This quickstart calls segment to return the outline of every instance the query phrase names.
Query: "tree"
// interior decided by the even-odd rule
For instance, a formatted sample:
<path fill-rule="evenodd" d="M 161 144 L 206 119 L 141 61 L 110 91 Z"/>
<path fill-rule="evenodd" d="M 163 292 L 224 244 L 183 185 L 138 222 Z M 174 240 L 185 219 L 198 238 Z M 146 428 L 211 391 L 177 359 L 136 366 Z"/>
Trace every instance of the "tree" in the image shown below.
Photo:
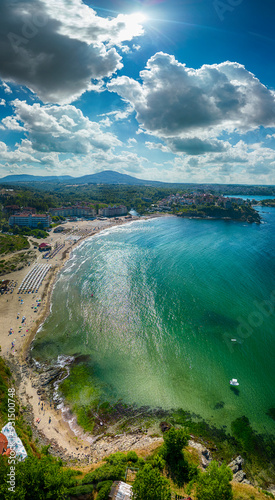
<path fill-rule="evenodd" d="M 172 427 L 167 431 L 163 434 L 164 442 L 164 452 L 167 458 L 170 458 L 175 456 L 179 457 L 182 453 L 183 448 L 187 446 L 190 437 L 186 430 L 182 428 L 178 429 Z"/>
<path fill-rule="evenodd" d="M 133 500 L 171 500 L 171 493 L 170 488 L 169 481 L 161 475 L 158 469 L 154 468 L 150 465 L 146 464 L 137 474 L 135 481 L 134 481 L 132 490 L 133 492 Z"/>
<path fill-rule="evenodd" d="M 17 225 L 13 225 L 12 227 L 12 231 L 14 235 L 19 234 L 20 230 L 19 226 Z"/>
<path fill-rule="evenodd" d="M 177 485 L 181 487 L 187 482 L 191 480 L 197 473 L 197 468 L 191 464 L 188 463 L 184 456 L 183 452 L 183 448 L 187 446 L 190 437 L 185 429 L 176 429 L 172 427 L 168 431 L 164 433 L 164 444 L 162 450 L 162 455 L 166 463 L 169 475 Z"/>
<path fill-rule="evenodd" d="M 20 462 L 16 463 L 16 492 L 14 497 L 17 500 L 42 500 L 47 499 L 64 500 L 68 498 L 69 489 L 77 483 L 74 477 L 74 471 L 67 469 L 63 470 L 61 460 L 58 460 L 47 454 L 40 459 L 33 457 L 27 457 L 24 462 Z M 12 497 L 9 489 L 10 485 L 7 483 L 8 477 L 8 472 L 10 472 L 10 467 L 5 457 L 0 457 L 0 498 L 4 500 L 8 500 Z"/>
<path fill-rule="evenodd" d="M 233 476 L 232 472 L 224 463 L 220 468 L 216 461 L 213 461 L 208 467 L 206 471 L 200 475 L 197 485 L 196 490 L 196 500 L 232 500 L 233 498 L 232 487 L 230 483 Z"/>
<path fill-rule="evenodd" d="M 4 223 L 2 226 L 2 231 L 3 233 L 10 232 L 11 230 L 10 225 L 9 227 L 8 223 Z"/>

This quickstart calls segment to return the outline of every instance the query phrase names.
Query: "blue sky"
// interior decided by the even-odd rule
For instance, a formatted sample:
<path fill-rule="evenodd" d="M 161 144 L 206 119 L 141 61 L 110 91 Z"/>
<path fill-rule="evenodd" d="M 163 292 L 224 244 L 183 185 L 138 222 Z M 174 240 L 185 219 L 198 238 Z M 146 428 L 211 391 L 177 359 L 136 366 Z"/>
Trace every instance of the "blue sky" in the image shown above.
<path fill-rule="evenodd" d="M 0 177 L 10 174 L 68 175 L 77 176 L 109 169 L 147 179 L 175 182 L 198 182 L 275 184 L 275 84 L 274 61 L 275 47 L 274 22 L 275 6 L 273 0 L 169 0 L 108 0 L 1 0 L 0 9 Z"/>

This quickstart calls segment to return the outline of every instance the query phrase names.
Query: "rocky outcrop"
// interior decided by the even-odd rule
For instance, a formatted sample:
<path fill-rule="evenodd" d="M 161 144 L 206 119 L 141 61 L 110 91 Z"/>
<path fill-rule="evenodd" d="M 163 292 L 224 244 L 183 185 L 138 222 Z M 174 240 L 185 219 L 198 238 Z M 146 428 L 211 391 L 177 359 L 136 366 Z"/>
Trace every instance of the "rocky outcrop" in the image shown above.
<path fill-rule="evenodd" d="M 145 435 L 143 432 L 136 432 L 134 433 L 127 433 L 120 434 L 113 436 L 105 436 L 98 439 L 92 444 L 90 448 L 91 458 L 92 463 L 96 463 L 100 461 L 105 457 L 112 453 L 134 449 L 149 448 L 147 447 L 161 445 L 164 439 Z"/>
<path fill-rule="evenodd" d="M 171 428 L 171 424 L 170 424 L 166 422 L 160 422 L 160 428 L 163 433 L 167 431 Z"/>
<path fill-rule="evenodd" d="M 198 451 L 200 459 L 200 463 L 201 467 L 205 469 L 209 465 L 212 460 L 211 454 L 209 450 L 200 443 L 190 440 L 188 444 L 190 446 Z"/>
<path fill-rule="evenodd" d="M 240 455 L 235 459 L 229 464 L 228 463 L 228 467 L 232 470 L 233 474 L 235 474 L 239 471 L 242 470 L 242 465 L 244 461 L 242 457 Z"/>
<path fill-rule="evenodd" d="M 230 463 L 229 462 L 228 467 L 232 470 L 233 474 L 233 481 L 236 482 L 244 484 L 252 484 L 246 478 L 246 474 L 243 470 L 242 467 L 244 460 L 240 455 Z"/>

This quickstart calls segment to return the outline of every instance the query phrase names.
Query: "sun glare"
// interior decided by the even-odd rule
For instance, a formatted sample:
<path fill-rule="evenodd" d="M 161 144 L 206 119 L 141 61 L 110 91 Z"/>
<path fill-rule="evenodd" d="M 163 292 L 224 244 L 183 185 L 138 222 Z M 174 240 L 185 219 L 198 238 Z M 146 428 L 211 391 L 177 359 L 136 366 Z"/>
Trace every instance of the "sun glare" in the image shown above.
<path fill-rule="evenodd" d="M 135 36 L 139 36 L 139 35 L 143 34 L 143 25 L 147 18 L 146 15 L 140 12 L 136 12 L 136 13 L 124 15 L 126 14 L 117 16 L 116 20 L 122 20 L 125 25 L 124 29 L 120 33 L 124 39 L 131 39 Z"/>
<path fill-rule="evenodd" d="M 130 18 L 131 16 L 135 21 L 135 23 L 140 24 L 144 23 L 147 19 L 147 17 L 144 13 L 140 12 L 136 12 L 136 13 L 131 14 Z"/>

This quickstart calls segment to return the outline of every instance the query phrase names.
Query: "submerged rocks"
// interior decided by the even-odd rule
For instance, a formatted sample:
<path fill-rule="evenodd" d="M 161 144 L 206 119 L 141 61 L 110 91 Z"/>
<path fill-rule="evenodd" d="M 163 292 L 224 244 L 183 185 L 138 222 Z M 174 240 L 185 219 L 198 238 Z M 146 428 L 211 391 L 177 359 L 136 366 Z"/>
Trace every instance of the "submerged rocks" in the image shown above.
<path fill-rule="evenodd" d="M 63 374 L 64 369 L 59 367 L 57 368 L 52 368 L 45 372 L 40 375 L 40 384 L 42 387 L 47 385 L 54 381 L 55 380 L 62 374 Z"/>

